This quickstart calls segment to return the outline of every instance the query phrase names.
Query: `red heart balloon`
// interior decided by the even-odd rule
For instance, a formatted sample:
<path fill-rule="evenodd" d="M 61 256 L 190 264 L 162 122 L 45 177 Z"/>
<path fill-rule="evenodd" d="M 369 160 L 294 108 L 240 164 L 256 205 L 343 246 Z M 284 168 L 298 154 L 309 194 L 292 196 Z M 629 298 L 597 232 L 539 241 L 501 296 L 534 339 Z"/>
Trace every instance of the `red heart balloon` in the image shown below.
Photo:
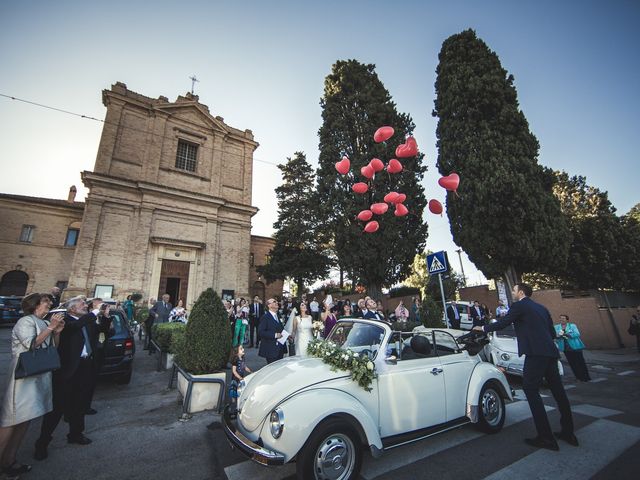
<path fill-rule="evenodd" d="M 398 158 L 406 158 L 416 156 L 418 152 L 416 140 L 411 135 L 406 139 L 405 143 L 398 146 L 395 153 Z"/>
<path fill-rule="evenodd" d="M 458 188 L 460 179 L 458 174 L 454 172 L 447 176 L 441 177 L 438 181 L 439 185 L 449 191 L 453 191 L 455 192 Z"/>
<path fill-rule="evenodd" d="M 387 167 L 387 172 L 391 174 L 400 173 L 403 169 L 403 167 L 401 163 L 396 159 L 391 159 L 388 164 Z"/>
<path fill-rule="evenodd" d="M 438 200 L 433 199 L 429 201 L 428 206 L 429 209 L 432 213 L 437 214 L 442 214 L 443 210 L 443 206 L 442 205 Z"/>
<path fill-rule="evenodd" d="M 353 185 L 352 188 L 353 191 L 358 194 L 363 194 L 367 192 L 368 190 L 368 186 L 366 183 L 362 182 L 358 182 Z"/>
<path fill-rule="evenodd" d="M 335 167 L 338 172 L 343 175 L 347 174 L 350 168 L 350 161 L 348 157 L 344 156 L 341 161 L 335 163 Z"/>
<path fill-rule="evenodd" d="M 373 213 L 377 215 L 381 215 L 385 213 L 388 209 L 388 207 L 387 203 L 375 203 L 371 205 L 370 209 Z"/>
<path fill-rule="evenodd" d="M 358 214 L 357 218 L 362 221 L 368 221 L 372 218 L 373 214 L 371 210 L 363 210 Z"/>
<path fill-rule="evenodd" d="M 398 217 L 407 215 L 409 212 L 407 208 L 404 204 L 400 203 L 397 203 L 395 209 L 394 215 Z"/>
<path fill-rule="evenodd" d="M 396 192 L 391 192 L 384 196 L 384 201 L 388 203 L 392 203 L 393 204 L 398 202 L 396 202 L 398 195 L 398 193 Z"/>
<path fill-rule="evenodd" d="M 406 199 L 407 198 L 405 194 L 401 193 L 399 193 L 396 199 L 395 203 L 404 203 L 404 202 Z"/>
<path fill-rule="evenodd" d="M 370 162 L 369 164 L 373 169 L 376 172 L 382 171 L 384 168 L 384 164 L 381 160 L 377 158 L 373 158 Z"/>
<path fill-rule="evenodd" d="M 373 168 L 371 165 L 367 165 L 363 167 L 360 169 L 362 176 L 367 177 L 365 178 L 371 179 L 375 173 Z"/>
<path fill-rule="evenodd" d="M 379 228 L 379 223 L 376 221 L 371 221 L 367 223 L 364 229 L 364 231 L 368 233 L 372 233 L 376 232 Z"/>
<path fill-rule="evenodd" d="M 389 139 L 394 134 L 394 130 L 392 127 L 388 126 L 383 126 L 379 128 L 378 128 L 374 134 L 374 141 L 377 143 L 383 142 Z"/>

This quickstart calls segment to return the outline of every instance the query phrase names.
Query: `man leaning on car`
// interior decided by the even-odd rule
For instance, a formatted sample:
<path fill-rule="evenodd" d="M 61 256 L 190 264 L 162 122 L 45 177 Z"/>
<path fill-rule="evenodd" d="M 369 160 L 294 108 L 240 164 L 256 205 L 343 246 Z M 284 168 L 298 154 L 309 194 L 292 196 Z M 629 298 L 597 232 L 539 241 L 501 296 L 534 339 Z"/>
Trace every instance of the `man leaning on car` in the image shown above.
<path fill-rule="evenodd" d="M 503 329 L 510 324 L 514 325 L 517 338 L 519 356 L 525 355 L 523 375 L 523 389 L 530 407 L 537 432 L 537 437 L 524 439 L 526 443 L 537 448 L 544 448 L 555 451 L 559 450 L 556 437 L 574 446 L 578 446 L 578 441 L 575 435 L 571 409 L 558 369 L 559 352 L 554 342 L 556 335 L 549 311 L 543 306 L 530 299 L 533 290 L 528 284 L 521 283 L 513 285 L 512 294 L 514 302 L 507 314 L 492 324 L 481 326 L 474 326 L 472 330 L 487 333 Z M 560 413 L 561 431 L 553 434 L 539 390 L 543 378 L 546 378 Z"/>

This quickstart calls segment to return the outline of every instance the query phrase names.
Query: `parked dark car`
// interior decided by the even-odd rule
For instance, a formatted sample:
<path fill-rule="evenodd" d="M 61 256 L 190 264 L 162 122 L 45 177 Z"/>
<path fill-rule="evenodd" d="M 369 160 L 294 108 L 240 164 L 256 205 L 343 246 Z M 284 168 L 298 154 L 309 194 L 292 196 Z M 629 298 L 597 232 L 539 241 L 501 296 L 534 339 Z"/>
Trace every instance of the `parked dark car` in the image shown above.
<path fill-rule="evenodd" d="M 118 383 L 127 384 L 131 381 L 133 360 L 135 353 L 135 344 L 133 331 L 131 329 L 125 313 L 120 309 L 115 309 L 110 311 L 111 321 L 111 327 L 105 348 L 105 356 L 103 365 L 100 371 L 100 376 L 115 376 Z"/>
<path fill-rule="evenodd" d="M 23 297 L 19 296 L 0 296 L 0 323 L 13 323 L 23 316 L 23 312 L 21 306 L 21 302 Z"/>
<path fill-rule="evenodd" d="M 104 357 L 104 361 L 99 373 L 100 376 L 105 376 L 114 377 L 118 383 L 127 384 L 131 381 L 133 360 L 135 353 L 135 345 L 134 336 L 124 311 L 118 308 L 114 308 L 109 314 L 111 318 L 111 323 L 109 332 L 107 336 Z M 47 319 L 56 312 L 66 312 L 66 309 L 56 309 L 49 312 Z"/>

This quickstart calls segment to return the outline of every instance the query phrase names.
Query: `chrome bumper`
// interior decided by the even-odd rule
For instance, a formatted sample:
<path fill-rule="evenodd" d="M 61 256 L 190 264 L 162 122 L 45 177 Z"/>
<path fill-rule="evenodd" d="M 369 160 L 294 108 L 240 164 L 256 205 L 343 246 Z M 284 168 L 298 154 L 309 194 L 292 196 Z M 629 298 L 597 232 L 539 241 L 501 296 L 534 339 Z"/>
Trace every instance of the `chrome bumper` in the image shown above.
<path fill-rule="evenodd" d="M 231 415 L 230 409 L 230 405 L 227 405 L 224 410 L 223 417 L 223 430 L 232 448 L 236 448 L 256 462 L 263 465 L 283 465 L 285 462 L 282 454 L 268 450 L 245 437 L 237 428 L 234 420 Z"/>

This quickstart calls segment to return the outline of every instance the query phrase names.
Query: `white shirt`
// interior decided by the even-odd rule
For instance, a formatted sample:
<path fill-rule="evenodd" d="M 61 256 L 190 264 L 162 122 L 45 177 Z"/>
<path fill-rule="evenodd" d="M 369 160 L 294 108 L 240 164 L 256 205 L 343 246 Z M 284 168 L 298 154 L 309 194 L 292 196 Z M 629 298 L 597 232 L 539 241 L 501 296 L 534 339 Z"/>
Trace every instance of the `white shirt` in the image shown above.
<path fill-rule="evenodd" d="M 310 303 L 310 310 L 315 313 L 319 311 L 319 303 L 315 300 Z"/>

